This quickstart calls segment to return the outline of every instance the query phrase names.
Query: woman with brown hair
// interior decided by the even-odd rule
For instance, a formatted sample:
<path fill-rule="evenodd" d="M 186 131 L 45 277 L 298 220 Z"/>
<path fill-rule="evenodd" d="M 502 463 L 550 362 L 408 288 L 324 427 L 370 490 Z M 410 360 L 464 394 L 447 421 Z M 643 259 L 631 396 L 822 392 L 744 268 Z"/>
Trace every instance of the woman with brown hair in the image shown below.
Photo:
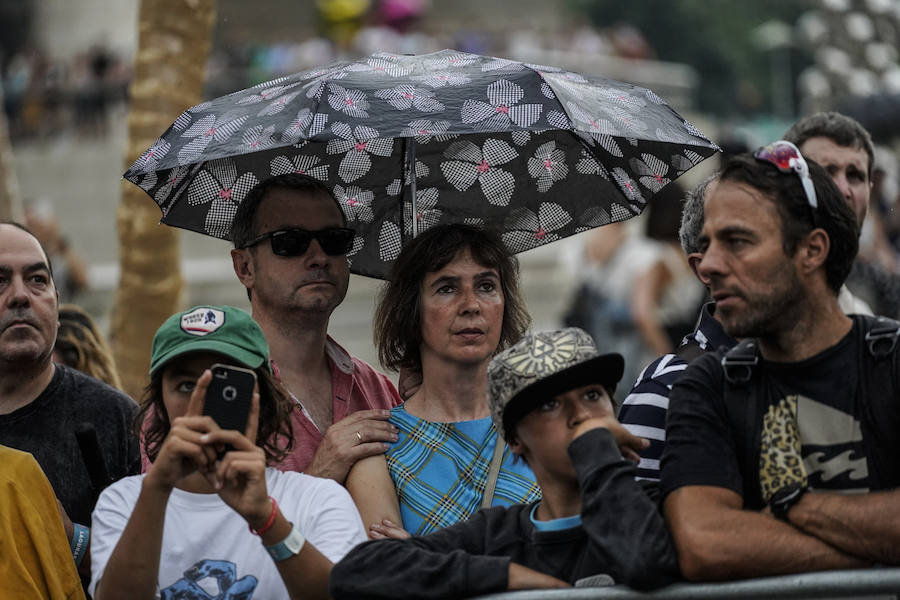
<path fill-rule="evenodd" d="M 531 321 L 518 288 L 518 265 L 496 234 L 472 226 L 456 224 L 437 226 L 413 239 L 401 252 L 393 266 L 391 278 L 381 292 L 375 316 L 375 341 L 384 367 L 420 372 L 423 382 L 403 404 L 393 409 L 390 422 L 399 428 L 399 438 L 384 454 L 358 461 L 348 476 L 347 486 L 369 530 L 370 537 L 422 535 L 462 520 L 482 506 L 514 504 L 538 499 L 540 492 L 529 466 L 515 459 L 492 425 L 486 401 L 487 368 L 493 355 L 521 338 Z"/>
<path fill-rule="evenodd" d="M 73 304 L 61 304 L 59 308 L 59 325 L 53 355 L 54 361 L 73 368 L 120 390 L 121 384 L 112 354 L 105 340 L 91 317 L 80 306 Z"/>

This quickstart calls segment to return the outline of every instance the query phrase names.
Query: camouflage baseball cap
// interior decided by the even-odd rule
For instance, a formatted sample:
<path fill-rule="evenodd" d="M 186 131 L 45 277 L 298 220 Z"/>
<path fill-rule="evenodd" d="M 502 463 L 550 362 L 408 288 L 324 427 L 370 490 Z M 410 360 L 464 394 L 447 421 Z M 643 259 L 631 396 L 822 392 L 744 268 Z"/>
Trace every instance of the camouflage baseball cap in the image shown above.
<path fill-rule="evenodd" d="M 591 384 L 601 384 L 613 390 L 623 374 L 624 358 L 617 353 L 603 354 L 599 353 L 590 335 L 577 327 L 525 335 L 519 342 L 495 356 L 489 365 L 487 399 L 494 425 L 504 440 L 517 422 L 538 404 L 569 390 Z"/>

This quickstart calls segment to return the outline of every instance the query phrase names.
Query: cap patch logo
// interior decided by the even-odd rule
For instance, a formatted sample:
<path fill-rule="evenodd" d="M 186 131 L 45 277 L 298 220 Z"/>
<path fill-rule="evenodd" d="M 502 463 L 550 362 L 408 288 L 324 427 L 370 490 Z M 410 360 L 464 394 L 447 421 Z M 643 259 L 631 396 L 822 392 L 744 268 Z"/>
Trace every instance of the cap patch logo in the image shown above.
<path fill-rule="evenodd" d="M 225 322 L 225 312 L 213 308 L 201 307 L 182 315 L 180 325 L 181 329 L 188 334 L 196 336 L 205 336 L 219 329 Z"/>

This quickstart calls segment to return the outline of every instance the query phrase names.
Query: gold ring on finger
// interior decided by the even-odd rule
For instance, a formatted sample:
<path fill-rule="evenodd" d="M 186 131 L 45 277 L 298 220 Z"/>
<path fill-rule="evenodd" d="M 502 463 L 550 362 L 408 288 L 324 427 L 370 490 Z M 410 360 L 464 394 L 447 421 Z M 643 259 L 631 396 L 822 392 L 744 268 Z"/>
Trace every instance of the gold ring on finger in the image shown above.
<path fill-rule="evenodd" d="M 362 436 L 359 430 L 356 432 L 355 432 L 358 439 L 358 443 L 362 443 Z"/>

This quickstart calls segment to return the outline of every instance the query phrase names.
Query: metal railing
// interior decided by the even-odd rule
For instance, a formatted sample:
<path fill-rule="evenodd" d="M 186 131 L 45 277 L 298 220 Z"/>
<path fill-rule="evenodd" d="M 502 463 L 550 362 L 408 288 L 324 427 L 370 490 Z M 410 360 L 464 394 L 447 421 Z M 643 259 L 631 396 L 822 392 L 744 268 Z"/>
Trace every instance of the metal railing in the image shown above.
<path fill-rule="evenodd" d="M 738 600 L 780 598 L 818 600 L 829 598 L 900 598 L 900 568 L 832 571 L 750 579 L 720 583 L 678 583 L 650 592 L 642 593 L 623 586 L 576 588 L 561 590 L 535 590 L 504 593 L 480 596 L 478 600 L 559 600 L 563 599 L 586 600 L 607 599 L 626 600 L 649 599 L 657 600 L 718 599 Z"/>

